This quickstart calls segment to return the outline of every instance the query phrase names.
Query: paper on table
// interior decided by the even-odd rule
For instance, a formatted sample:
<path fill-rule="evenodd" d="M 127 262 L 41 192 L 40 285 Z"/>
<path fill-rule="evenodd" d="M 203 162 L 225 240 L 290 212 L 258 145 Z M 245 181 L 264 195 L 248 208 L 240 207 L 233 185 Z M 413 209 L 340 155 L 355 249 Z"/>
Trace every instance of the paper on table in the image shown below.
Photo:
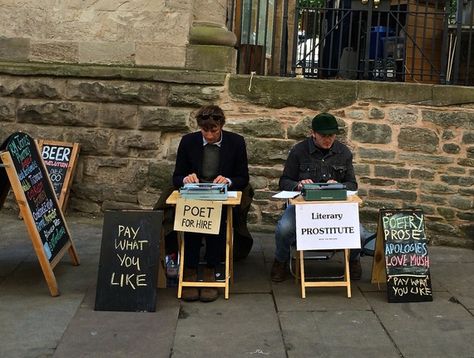
<path fill-rule="evenodd" d="M 228 198 L 237 198 L 237 191 L 228 191 L 227 194 Z"/>
<path fill-rule="evenodd" d="M 272 196 L 273 198 L 282 199 L 290 199 L 294 198 L 299 195 L 300 195 L 300 192 L 298 191 L 282 191 Z"/>
<path fill-rule="evenodd" d="M 347 194 L 347 196 L 357 195 L 357 190 L 355 191 L 349 191 L 348 189 Z"/>

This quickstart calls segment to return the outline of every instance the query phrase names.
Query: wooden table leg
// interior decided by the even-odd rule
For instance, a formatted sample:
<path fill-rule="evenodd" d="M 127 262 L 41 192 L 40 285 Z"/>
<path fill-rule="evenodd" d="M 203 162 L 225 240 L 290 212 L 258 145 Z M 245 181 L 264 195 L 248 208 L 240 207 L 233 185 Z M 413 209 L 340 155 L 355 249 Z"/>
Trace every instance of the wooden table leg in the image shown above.
<path fill-rule="evenodd" d="M 304 258 L 304 251 L 302 250 L 300 251 L 299 252 L 300 270 L 301 289 L 302 298 L 306 298 L 305 287 L 306 287 L 305 280 Z"/>
<path fill-rule="evenodd" d="M 226 236 L 226 250 L 225 273 L 225 299 L 228 299 L 229 295 L 229 282 L 233 273 L 233 260 L 230 256 L 232 249 L 231 247 L 232 243 L 232 207 L 228 205 L 227 210 Z"/>
<path fill-rule="evenodd" d="M 350 279 L 349 260 L 350 250 L 348 249 L 344 249 L 345 261 L 345 279 L 347 287 L 347 294 L 348 298 L 351 298 L 351 283 Z"/>
<path fill-rule="evenodd" d="M 180 256 L 179 273 L 178 286 L 178 290 L 177 297 L 181 299 L 182 292 L 182 288 L 184 265 L 184 251 L 185 247 L 184 238 L 184 233 L 182 232 L 178 232 L 177 234 L 180 250 Z"/>

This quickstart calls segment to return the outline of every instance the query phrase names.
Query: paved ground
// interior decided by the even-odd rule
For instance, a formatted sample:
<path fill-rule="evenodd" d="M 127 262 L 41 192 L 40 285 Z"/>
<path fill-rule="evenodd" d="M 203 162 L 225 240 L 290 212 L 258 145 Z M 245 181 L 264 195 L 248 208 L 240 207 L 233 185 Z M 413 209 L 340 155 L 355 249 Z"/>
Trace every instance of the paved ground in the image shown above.
<path fill-rule="evenodd" d="M 364 274 L 361 281 L 353 285 L 353 297 L 348 299 L 343 288 L 308 288 L 306 299 L 301 299 L 299 289 L 292 280 L 273 285 L 268 278 L 273 249 L 273 236 L 266 234 L 255 234 L 255 244 L 250 256 L 245 261 L 235 263 L 235 280 L 229 300 L 220 299 L 210 304 L 179 302 L 173 289 L 158 289 L 157 312 L 151 313 L 93 311 L 101 234 L 102 218 L 67 217 L 67 221 L 81 260 L 81 266 L 73 267 L 67 255 L 54 270 L 62 295 L 55 298 L 50 296 L 24 225 L 13 213 L 0 212 L 0 357 L 365 357 L 474 357 L 474 251 L 441 247 L 430 247 L 434 302 L 414 303 L 388 303 L 384 287 L 378 288 L 370 283 L 371 257 L 363 257 Z M 337 257 L 330 265 L 338 265 Z"/>

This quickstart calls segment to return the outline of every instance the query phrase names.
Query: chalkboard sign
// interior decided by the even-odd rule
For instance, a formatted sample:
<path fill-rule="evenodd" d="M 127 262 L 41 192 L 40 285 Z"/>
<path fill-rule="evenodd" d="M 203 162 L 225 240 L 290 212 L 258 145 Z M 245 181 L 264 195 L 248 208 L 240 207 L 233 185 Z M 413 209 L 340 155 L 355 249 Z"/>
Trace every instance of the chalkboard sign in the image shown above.
<path fill-rule="evenodd" d="M 72 184 L 73 174 L 76 166 L 79 149 L 79 143 L 72 143 L 44 140 L 39 140 L 38 144 L 40 148 L 42 157 L 46 167 L 56 195 L 59 201 L 61 208 L 65 210 L 69 193 L 71 182 Z"/>
<path fill-rule="evenodd" d="M 156 289 L 159 254 L 159 239 L 161 232 L 163 211 L 141 211 L 132 210 L 128 211 L 105 211 L 99 266 L 95 306 L 95 310 L 118 311 L 147 311 L 152 312 L 156 310 Z"/>
<path fill-rule="evenodd" d="M 5 168 L 9 181 L 6 189 L 5 184 L 1 190 L 3 194 L 11 185 L 20 209 L 21 214 L 25 221 L 31 239 L 47 281 L 52 295 L 59 295 L 52 269 L 68 249 L 75 265 L 79 263 L 78 258 L 65 221 L 35 141 L 27 133 L 17 132 L 8 137 L 0 148 L 0 157 Z M 6 182 L 2 179 L 2 183 Z"/>
<path fill-rule="evenodd" d="M 430 261 L 428 253 L 428 242 L 425 235 L 424 224 L 424 218 L 422 210 L 381 210 L 379 217 L 379 233 L 383 239 L 383 251 L 387 288 L 388 302 L 409 302 L 432 301 L 432 294 L 430 272 Z M 378 257 L 377 252 L 377 247 L 375 257 Z"/>

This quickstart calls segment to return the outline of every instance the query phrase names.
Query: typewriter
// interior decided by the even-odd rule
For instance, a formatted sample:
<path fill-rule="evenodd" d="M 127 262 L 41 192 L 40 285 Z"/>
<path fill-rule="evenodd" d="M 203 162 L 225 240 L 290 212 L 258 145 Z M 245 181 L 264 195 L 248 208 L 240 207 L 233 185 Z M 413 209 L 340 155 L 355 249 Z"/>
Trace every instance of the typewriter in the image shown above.
<path fill-rule="evenodd" d="M 188 183 L 179 189 L 180 196 L 186 199 L 203 200 L 226 200 L 228 196 L 228 184 L 201 183 Z"/>
<path fill-rule="evenodd" d="M 326 201 L 347 200 L 347 190 L 345 185 L 341 183 L 312 183 L 308 184 L 303 184 L 301 194 L 306 201 Z"/>

